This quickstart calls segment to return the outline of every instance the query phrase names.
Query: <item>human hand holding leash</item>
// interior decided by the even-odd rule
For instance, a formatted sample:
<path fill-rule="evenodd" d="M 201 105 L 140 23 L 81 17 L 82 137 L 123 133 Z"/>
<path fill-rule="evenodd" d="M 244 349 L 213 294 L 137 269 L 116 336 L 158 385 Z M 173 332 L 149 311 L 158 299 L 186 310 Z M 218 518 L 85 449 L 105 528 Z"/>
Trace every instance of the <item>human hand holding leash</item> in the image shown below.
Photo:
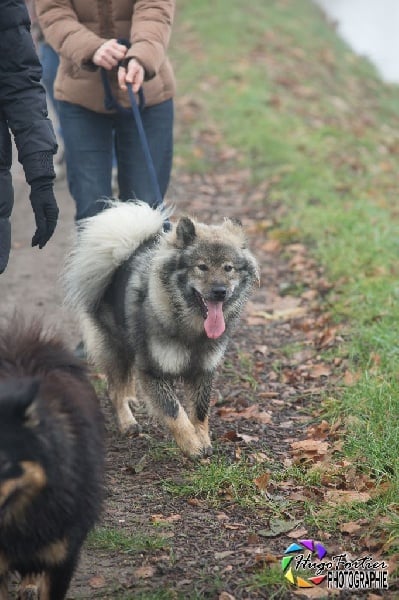
<path fill-rule="evenodd" d="M 94 64 L 107 70 L 111 70 L 118 65 L 118 64 L 124 57 L 127 51 L 126 45 L 120 43 L 115 39 L 110 39 L 103 43 L 97 50 L 94 54 L 92 60 Z"/>
<path fill-rule="evenodd" d="M 126 65 L 120 65 L 118 69 L 118 82 L 121 89 L 125 91 L 127 90 L 127 85 L 128 83 L 132 84 L 132 89 L 134 93 L 137 93 L 143 84 L 145 72 L 143 66 L 139 63 L 137 59 L 132 58 L 128 60 Z"/>

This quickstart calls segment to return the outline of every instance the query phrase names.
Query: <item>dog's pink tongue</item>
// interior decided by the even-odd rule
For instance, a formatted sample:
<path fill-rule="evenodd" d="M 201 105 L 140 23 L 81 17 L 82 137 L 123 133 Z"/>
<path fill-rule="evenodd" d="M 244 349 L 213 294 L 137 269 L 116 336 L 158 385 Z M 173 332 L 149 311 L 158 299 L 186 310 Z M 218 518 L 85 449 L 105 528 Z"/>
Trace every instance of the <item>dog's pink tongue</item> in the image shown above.
<path fill-rule="evenodd" d="M 221 336 L 225 330 L 225 324 L 223 312 L 223 302 L 207 302 L 208 311 L 208 315 L 204 322 L 204 327 L 208 338 L 215 339 Z"/>

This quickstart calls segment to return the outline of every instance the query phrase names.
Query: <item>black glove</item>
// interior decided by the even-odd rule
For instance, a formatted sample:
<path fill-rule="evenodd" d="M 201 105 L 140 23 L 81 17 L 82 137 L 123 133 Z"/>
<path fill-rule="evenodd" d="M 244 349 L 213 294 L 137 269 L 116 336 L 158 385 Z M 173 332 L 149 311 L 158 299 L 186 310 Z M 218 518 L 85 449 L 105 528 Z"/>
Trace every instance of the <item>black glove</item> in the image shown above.
<path fill-rule="evenodd" d="M 4 272 L 7 266 L 10 252 L 11 244 L 11 226 L 9 220 L 6 218 L 0 218 L 0 274 Z"/>
<path fill-rule="evenodd" d="M 52 180 L 49 181 L 47 177 L 41 179 L 37 179 L 31 182 L 31 188 L 30 199 L 35 218 L 37 228 L 32 240 L 32 246 L 38 245 L 40 249 L 44 247 L 54 232 L 57 222 L 59 211 L 55 197 L 54 197 Z"/>

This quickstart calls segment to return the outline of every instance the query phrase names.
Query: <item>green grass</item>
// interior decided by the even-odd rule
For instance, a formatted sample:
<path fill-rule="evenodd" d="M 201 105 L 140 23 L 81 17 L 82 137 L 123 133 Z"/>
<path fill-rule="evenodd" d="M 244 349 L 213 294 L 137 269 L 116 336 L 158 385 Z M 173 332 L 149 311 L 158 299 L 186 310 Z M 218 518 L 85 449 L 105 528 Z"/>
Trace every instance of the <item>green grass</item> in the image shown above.
<path fill-rule="evenodd" d="M 250 507 L 271 504 L 258 490 L 254 480 L 267 470 L 267 465 L 250 465 L 244 457 L 232 464 L 226 457 L 215 455 L 209 464 L 201 464 L 194 470 L 187 474 L 186 479 L 178 483 L 171 481 L 164 481 L 164 490 L 176 495 L 199 498 L 205 500 L 212 506 L 218 506 L 226 501 L 236 503 L 242 506 Z"/>
<path fill-rule="evenodd" d="M 245 589 L 251 592 L 256 591 L 267 590 L 268 595 L 266 596 L 271 600 L 277 600 L 284 597 L 284 593 L 288 590 L 290 586 L 285 578 L 280 564 L 273 564 L 269 566 L 266 566 L 252 577 L 247 583 L 246 581 Z"/>
<path fill-rule="evenodd" d="M 181 0 L 178 9 L 178 23 L 172 51 L 179 84 L 179 96 L 193 98 L 198 109 L 188 125 L 181 122 L 176 154 L 184 168 L 206 173 L 214 158 L 201 154 L 201 136 L 209 126 L 217 133 L 213 152 L 216 157 L 224 146 L 237 148 L 237 159 L 225 163 L 225 169 L 244 166 L 250 169 L 252 186 L 270 180 L 268 195 L 263 204 L 265 217 L 271 217 L 275 204 L 283 204 L 287 210 L 278 224 L 281 231 L 295 231 L 295 238 L 306 242 L 335 285 L 328 301 L 333 320 L 344 325 L 344 346 L 336 350 L 337 355 L 349 357 L 349 368 L 361 377 L 356 384 L 332 395 L 325 407 L 327 417 L 344 416 L 344 452 L 359 468 L 379 481 L 388 481 L 391 488 L 379 499 L 354 509 L 356 515 L 375 519 L 384 514 L 392 514 L 391 539 L 397 539 L 399 532 L 395 499 L 399 489 L 398 435 L 399 427 L 399 346 L 398 342 L 399 286 L 398 282 L 399 228 L 398 188 L 399 156 L 399 104 L 397 87 L 382 84 L 371 65 L 364 59 L 355 56 L 321 17 L 321 13 L 307 0 L 287 0 L 278 3 L 256 1 L 243 5 L 237 0 L 219 0 L 209 3 L 198 0 Z M 212 477 L 217 489 L 232 479 L 233 494 L 251 496 L 249 483 L 230 465 L 216 465 L 207 484 L 204 472 L 198 475 L 204 496 L 214 501 L 218 496 L 212 486 Z M 352 508 L 336 509 L 337 520 L 347 518 Z M 323 522 L 312 513 L 308 520 Z M 194 494 L 196 480 L 189 484 Z M 179 36 L 185 36 L 186 43 L 180 43 Z"/>
<path fill-rule="evenodd" d="M 179 593 L 173 590 L 139 591 L 138 591 L 134 590 L 134 600 L 187 600 L 187 596 Z M 115 589 L 112 593 L 112 600 L 132 600 L 132 591 L 124 592 Z M 109 600 L 111 592 L 107 591 L 105 596 L 101 594 L 94 597 L 99 598 L 104 598 L 105 600 Z M 197 600 L 198 596 L 193 596 L 188 600 Z M 87 598 L 87 596 L 83 597 L 78 596 L 83 600 Z"/>
<path fill-rule="evenodd" d="M 97 551 L 114 552 L 126 554 L 139 553 L 145 551 L 153 551 L 169 547 L 169 542 L 164 537 L 154 534 L 148 535 L 138 532 L 130 535 L 124 531 L 113 528 L 97 527 L 89 534 L 87 542 L 87 547 Z"/>

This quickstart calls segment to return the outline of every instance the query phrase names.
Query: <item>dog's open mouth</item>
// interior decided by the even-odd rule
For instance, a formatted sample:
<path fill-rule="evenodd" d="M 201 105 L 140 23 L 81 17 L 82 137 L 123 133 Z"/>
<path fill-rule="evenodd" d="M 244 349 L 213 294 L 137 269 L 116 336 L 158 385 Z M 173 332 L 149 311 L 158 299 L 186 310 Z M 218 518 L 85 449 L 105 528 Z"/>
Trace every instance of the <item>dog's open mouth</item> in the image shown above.
<path fill-rule="evenodd" d="M 207 337 L 212 339 L 216 339 L 224 333 L 225 329 L 225 322 L 223 312 L 223 302 L 218 302 L 206 300 L 199 291 L 193 288 L 195 297 L 197 301 L 204 319 L 204 327 Z"/>

